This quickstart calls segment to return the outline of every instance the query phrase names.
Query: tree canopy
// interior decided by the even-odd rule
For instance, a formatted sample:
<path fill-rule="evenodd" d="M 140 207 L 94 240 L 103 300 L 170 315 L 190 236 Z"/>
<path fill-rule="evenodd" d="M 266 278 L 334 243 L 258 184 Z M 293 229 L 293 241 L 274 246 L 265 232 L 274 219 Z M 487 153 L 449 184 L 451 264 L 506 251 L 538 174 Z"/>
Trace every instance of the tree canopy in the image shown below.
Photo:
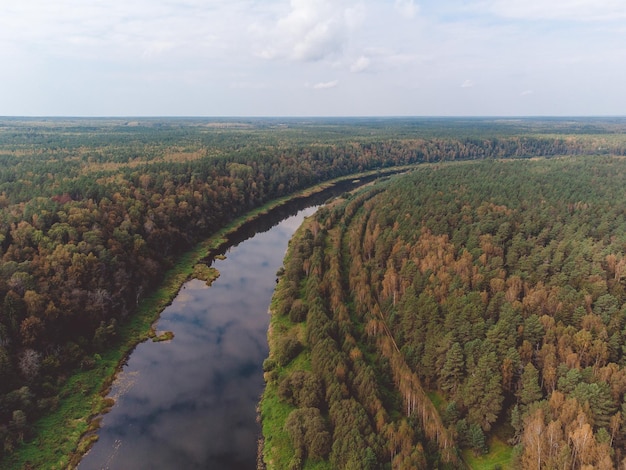
<path fill-rule="evenodd" d="M 99 355 L 116 346 L 117 334 L 182 253 L 238 216 L 271 200 L 330 179 L 402 165 L 484 159 L 588 154 L 625 155 L 624 124 L 614 120 L 558 122 L 523 120 L 516 123 L 487 120 L 428 120 L 160 119 L 51 119 L 1 118 L 0 123 L 0 439 L 0 458 L 34 436 L 33 423 L 62 400 L 58 390 L 74 370 L 96 368 Z M 383 371 L 389 383 L 403 380 L 400 396 L 378 391 L 380 404 L 400 400 L 411 410 L 421 385 L 446 387 L 446 393 L 463 394 L 450 378 L 479 368 L 487 346 L 479 339 L 493 328 L 493 354 L 508 361 L 501 373 L 508 393 L 515 394 L 520 365 L 534 359 L 543 384 L 558 392 L 562 381 L 570 394 L 581 382 L 593 384 L 587 373 L 579 382 L 560 369 L 565 354 L 569 369 L 606 371 L 622 358 L 621 283 L 626 263 L 615 244 L 598 254 L 594 239 L 609 245 L 616 232 L 610 204 L 597 198 L 603 172 L 583 171 L 585 182 L 539 170 L 533 172 L 533 191 L 544 198 L 530 202 L 521 200 L 502 164 L 492 167 L 493 188 L 482 188 L 480 207 L 464 207 L 462 183 L 448 194 L 444 182 L 435 178 L 442 189 L 412 193 L 408 212 L 387 211 L 355 227 L 355 238 L 363 242 L 362 271 L 343 271 L 339 260 L 331 275 L 325 275 L 326 234 L 342 214 L 329 211 L 294 260 L 302 264 L 285 270 L 295 293 L 305 278 L 331 300 L 314 303 L 314 291 L 293 304 L 292 321 L 319 325 L 285 341 L 279 363 L 282 367 L 316 340 L 322 356 L 315 356 L 315 374 L 332 373 L 341 379 L 335 386 L 320 382 L 326 395 L 348 400 L 353 389 L 365 397 Z M 351 403 L 364 430 L 359 437 L 345 434 L 363 447 L 370 460 L 384 455 L 384 444 L 368 435 L 366 425 L 399 436 L 393 454 L 407 462 L 419 461 L 423 451 L 400 452 L 402 445 L 422 438 L 380 414 L 371 422 L 376 402 Z M 373 369 L 364 364 L 354 378 L 353 357 L 368 357 L 354 331 L 355 346 L 344 338 L 351 318 L 365 319 L 365 305 L 379 305 L 378 314 L 364 323 L 374 339 L 383 325 L 393 330 L 399 351 L 389 350 L 383 362 Z M 444 377 L 437 375 L 437 358 L 457 343 Z M 302 457 L 327 454 L 322 431 L 316 445 L 302 450 Z M 501 309 L 511 309 L 524 320 L 498 323 Z M 396 228 L 410 238 L 401 241 L 389 227 L 411 221 L 413 229 Z M 402 314 L 412 303 L 411 294 L 423 308 L 415 317 Z M 473 422 L 486 432 L 493 419 L 487 412 Z M 333 414 L 319 405 L 321 420 L 330 432 Z M 353 280 L 360 307 L 341 289 Z M 520 216 L 525 203 L 545 208 L 529 217 Z M 459 284 L 477 291 L 451 296 L 448 291 Z M 355 203 L 345 210 L 360 221 L 362 207 Z M 507 202 L 490 197 L 494 187 L 508 195 Z M 445 343 L 436 339 L 444 327 L 453 329 Z M 579 388 L 576 397 L 592 397 L 592 390 Z M 294 398 L 299 404 L 317 404 L 314 398 Z M 433 322 L 430 315 L 436 310 L 447 322 Z M 417 214 L 409 210 L 416 203 L 429 209 Z M 425 261 L 415 259 L 414 244 L 422 250 Z M 545 345 L 545 336 L 569 339 Z M 437 426 L 424 432 L 429 437 L 442 434 Z M 554 203 L 557 177 L 559 193 L 564 203 Z M 347 250 L 338 234 L 336 251 Z M 458 241 L 465 243 L 466 253 L 457 252 Z M 511 342 L 509 332 L 514 330 L 522 336 Z M 364 287 L 371 280 L 380 294 Z M 558 289 L 549 280 L 558 278 L 562 288 Z M 570 331 L 570 323 L 586 327 Z M 428 342 L 418 343 L 425 330 Z M 607 419 L 593 415 L 594 423 Z M 501 402 L 496 393 L 490 403 Z M 486 294 L 488 314 L 483 313 Z"/>
<path fill-rule="evenodd" d="M 349 460 L 348 448 L 372 451 L 380 466 L 398 468 L 414 457 L 424 469 L 436 465 L 455 465 L 462 449 L 485 453 L 490 436 L 496 435 L 518 449 L 516 459 L 522 468 L 618 468 L 624 463 L 624 429 L 626 302 L 624 263 L 626 224 L 624 185 L 626 163 L 622 158 L 589 156 L 547 159 L 486 161 L 422 166 L 407 175 L 367 188 L 319 212 L 312 224 L 318 224 L 317 236 L 310 236 L 311 226 L 304 226 L 294 240 L 285 262 L 285 272 L 302 252 L 310 255 L 299 260 L 299 288 L 287 290 L 283 277 L 274 297 L 277 306 L 294 296 L 310 308 L 305 319 L 300 315 L 294 324 L 277 307 L 270 339 L 271 353 L 280 337 L 302 330 L 303 350 L 290 365 L 281 365 L 268 376 L 267 394 L 308 363 L 326 390 L 325 402 L 317 406 L 329 425 L 334 440 L 329 462 Z M 360 438 L 350 437 L 333 415 L 333 407 L 355 400 L 353 416 L 363 416 L 361 425 L 350 424 Z"/>

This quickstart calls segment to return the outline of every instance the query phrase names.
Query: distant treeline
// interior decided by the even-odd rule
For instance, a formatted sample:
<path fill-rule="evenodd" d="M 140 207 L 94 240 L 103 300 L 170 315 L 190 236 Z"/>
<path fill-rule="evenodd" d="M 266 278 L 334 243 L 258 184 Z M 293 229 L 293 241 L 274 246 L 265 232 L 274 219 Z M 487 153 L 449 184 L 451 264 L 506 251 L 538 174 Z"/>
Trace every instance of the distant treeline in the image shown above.
<path fill-rule="evenodd" d="M 350 133 L 350 127 L 325 127 L 317 133 L 309 128 L 255 127 L 255 123 L 238 127 L 179 122 L 161 124 L 154 121 L 135 126 L 100 123 L 19 122 L 8 120 L 0 125 L 0 456 L 11 452 L 19 442 L 32 436 L 32 422 L 59 403 L 59 387 L 75 368 L 93 368 L 97 356 L 114 342 L 118 325 L 134 312 L 140 300 L 155 288 L 165 272 L 181 253 L 243 213 L 270 200 L 329 179 L 361 171 L 413 163 L 508 157 L 602 153 L 624 154 L 626 148 L 621 141 L 592 136 L 582 137 L 539 135 L 493 137 L 488 134 L 462 138 L 406 136 L 381 127 Z"/>
<path fill-rule="evenodd" d="M 502 160 L 421 166 L 410 174 L 373 187 L 318 211 L 316 217 L 301 228 L 291 244 L 274 298 L 270 338 L 270 356 L 265 364 L 267 386 L 261 407 L 267 468 L 381 468 L 459 468 L 468 457 L 489 452 L 488 441 L 511 446 L 505 464 L 527 469 L 552 468 L 621 468 L 626 462 L 626 255 L 626 159 L 603 157 L 569 157 L 556 159 Z"/>

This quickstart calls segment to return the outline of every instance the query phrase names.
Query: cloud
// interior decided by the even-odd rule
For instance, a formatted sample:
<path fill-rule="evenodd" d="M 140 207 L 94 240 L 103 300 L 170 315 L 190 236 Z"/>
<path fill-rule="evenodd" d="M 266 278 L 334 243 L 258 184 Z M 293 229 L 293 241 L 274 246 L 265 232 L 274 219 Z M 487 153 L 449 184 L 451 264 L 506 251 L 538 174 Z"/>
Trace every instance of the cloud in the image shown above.
<path fill-rule="evenodd" d="M 418 67 L 424 64 L 428 60 L 428 56 L 409 53 L 401 53 L 389 48 L 381 47 L 369 47 L 363 49 L 362 54 L 348 63 L 349 71 L 353 73 L 360 73 L 383 74 L 393 70 L 406 70 L 412 67 Z"/>
<path fill-rule="evenodd" d="M 286 58 L 298 61 L 316 61 L 341 55 L 345 48 L 350 36 L 350 32 L 360 23 L 362 15 L 360 6 L 353 2 L 342 0 L 338 1 L 324 0 L 291 0 L 289 13 L 278 20 L 272 32 L 268 34 L 269 45 L 262 50 L 260 56 L 270 59 L 279 58 Z"/>
<path fill-rule="evenodd" d="M 410 19 L 415 17 L 419 10 L 419 6 L 415 5 L 414 0 L 395 0 L 394 7 L 400 14 L 406 18 Z"/>
<path fill-rule="evenodd" d="M 202 56 L 221 51 L 215 44 L 236 44 L 236 37 L 241 36 L 241 29 L 227 26 L 236 22 L 244 24 L 251 21 L 241 1 L 222 5 L 209 1 L 204 3 L 193 1 L 172 2 L 165 0 L 135 0 L 131 2 L 118 0 L 91 0 L 87 2 L 80 0 L 60 0 L 53 2 L 42 0 L 22 0 L 10 4 L 0 17 L 0 46 L 4 41 L 16 44 L 27 54 L 34 53 L 44 56 L 102 60 L 109 59 L 117 61 L 121 59 L 135 58 L 152 59 L 163 55 L 190 56 Z"/>
<path fill-rule="evenodd" d="M 134 0 L 5 0 L 0 9 L 0 60 L 12 70 L 0 77 L 2 104 L 4 114 L 181 114 L 274 115 L 297 114 L 456 113 L 531 112 L 620 114 L 624 107 L 623 78 L 626 61 L 624 45 L 626 10 L 625 0 L 451 0 L 444 2 L 415 0 Z M 451 87 L 469 94 L 488 88 L 499 100 L 447 102 Z M 532 107 L 506 108 L 506 99 Z M 324 83 L 330 87 L 336 77 L 336 92 L 323 93 Z M 356 97 L 369 92 L 372 99 L 356 103 Z M 540 88 L 542 96 L 555 96 L 552 100 L 534 100 Z M 520 98 L 531 85 L 534 95 Z M 314 99 L 331 93 L 333 100 Z M 405 93 L 419 83 L 419 91 Z"/>
<path fill-rule="evenodd" d="M 542 0 L 491 0 L 486 3 L 487 10 L 499 16 L 516 19 L 535 20 L 553 20 L 582 22 L 597 21 L 613 21 L 626 19 L 626 3 L 621 0 L 552 0 L 548 1 Z"/>
<path fill-rule="evenodd" d="M 242 80 L 244 81 L 235 81 L 229 84 L 229 88 L 233 89 L 242 90 L 261 90 L 269 88 L 266 83 L 258 81 Z"/>
<path fill-rule="evenodd" d="M 326 82 L 320 82 L 313 85 L 312 88 L 317 90 L 334 88 L 338 86 L 339 83 L 337 79 L 332 81 Z"/>
<path fill-rule="evenodd" d="M 359 73 L 364 71 L 368 69 L 371 63 L 371 61 L 368 57 L 364 56 L 360 56 L 352 65 L 351 64 L 350 71 L 354 73 Z"/>
<path fill-rule="evenodd" d="M 521 96 L 528 96 L 533 94 L 534 93 L 533 90 L 525 90 L 521 92 Z"/>
<path fill-rule="evenodd" d="M 176 44 L 172 41 L 165 41 L 155 40 L 157 41 L 150 42 L 145 45 L 142 56 L 145 58 L 150 58 L 157 57 L 170 51 L 175 48 Z"/>

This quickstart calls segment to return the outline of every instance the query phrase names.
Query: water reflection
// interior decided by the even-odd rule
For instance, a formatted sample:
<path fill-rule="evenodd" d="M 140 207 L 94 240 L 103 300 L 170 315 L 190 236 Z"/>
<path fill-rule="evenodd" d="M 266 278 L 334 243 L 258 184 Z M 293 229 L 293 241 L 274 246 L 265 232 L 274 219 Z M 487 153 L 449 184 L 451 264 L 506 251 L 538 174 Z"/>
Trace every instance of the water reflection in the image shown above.
<path fill-rule="evenodd" d="M 229 250 L 226 260 L 216 260 L 213 265 L 220 271 L 220 276 L 209 289 L 203 281 L 193 280 L 185 284 L 172 304 L 162 314 L 156 329 L 175 332 L 175 338 L 169 342 L 140 344 L 133 353 L 111 392 L 117 399 L 115 408 L 103 418 L 99 441 L 81 463 L 81 470 L 98 468 L 127 469 L 183 468 L 188 469 L 254 469 L 256 461 L 256 446 L 259 430 L 256 421 L 256 405 L 263 388 L 262 363 L 267 354 L 266 335 L 269 319 L 266 313 L 275 284 L 275 274 L 282 261 L 289 238 L 304 216 L 312 213 L 315 208 L 310 208 Z"/>
<path fill-rule="evenodd" d="M 170 342 L 140 344 L 133 352 L 110 392 L 117 404 L 103 418 L 98 441 L 81 462 L 80 469 L 254 469 L 256 464 L 257 439 L 260 431 L 256 419 L 256 406 L 263 388 L 262 365 L 268 351 L 266 339 L 269 318 L 267 311 L 275 284 L 275 275 L 281 264 L 289 240 L 305 216 L 315 211 L 313 206 L 354 187 L 350 181 L 310 198 L 294 200 L 258 220 L 246 224 L 228 240 L 232 248 L 224 247 L 212 255 L 228 250 L 226 260 L 210 259 L 221 275 L 209 289 L 203 281 L 195 280 L 186 283 L 170 306 L 164 310 L 156 326 L 158 331 L 173 331 L 176 337 Z M 360 185 L 376 177 L 360 179 Z"/>

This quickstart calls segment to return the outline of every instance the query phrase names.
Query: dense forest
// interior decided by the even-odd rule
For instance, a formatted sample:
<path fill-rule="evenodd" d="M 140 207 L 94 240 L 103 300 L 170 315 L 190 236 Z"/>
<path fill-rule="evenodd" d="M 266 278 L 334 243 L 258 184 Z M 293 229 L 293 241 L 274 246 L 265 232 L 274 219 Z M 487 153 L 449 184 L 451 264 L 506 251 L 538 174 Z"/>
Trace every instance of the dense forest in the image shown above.
<path fill-rule="evenodd" d="M 64 401 L 59 390 L 75 371 L 96 367 L 103 351 L 117 347 L 116 334 L 182 253 L 236 217 L 271 200 L 330 179 L 398 165 L 464 160 L 584 154 L 625 155 L 624 123 L 618 120 L 519 121 L 467 120 L 260 120 L 72 120 L 3 118 L 0 127 L 0 459 L 17 451 L 21 443 L 36 437 L 33 423 Z M 547 334 L 543 311 L 533 312 L 531 327 L 517 324 L 519 305 L 509 301 L 508 250 L 493 230 L 493 252 L 485 253 L 485 264 L 490 267 L 475 294 L 467 293 L 477 310 L 487 300 L 493 321 L 502 317 L 500 310 L 510 303 L 510 317 L 521 332 L 533 327 L 540 333 L 522 336 L 527 343 L 508 345 L 508 336 L 502 348 L 520 350 L 511 360 L 508 387 L 501 394 L 503 411 L 517 392 L 519 366 L 531 363 L 542 380 L 548 351 L 535 360 L 543 344 L 539 334 Z M 398 270 L 395 288 L 381 297 L 372 290 L 368 295 L 381 301 L 381 315 L 392 315 L 399 322 L 384 320 L 398 341 L 407 367 L 413 367 L 421 382 L 434 389 L 441 381 L 424 356 L 419 336 L 446 326 L 400 322 L 402 306 L 411 304 L 410 292 Z M 622 353 L 618 325 L 607 326 L 607 359 L 595 360 L 600 325 L 590 326 L 590 347 L 579 366 L 581 377 L 578 382 L 596 387 L 586 368 L 608 374 Z M 447 245 L 464 236 L 477 238 L 466 252 L 478 258 L 477 250 L 484 250 L 483 233 L 446 233 L 455 225 L 432 202 L 429 214 L 423 214 L 425 237 L 447 237 Z M 412 295 L 442 310 L 451 285 L 443 284 L 427 299 L 429 275 L 437 276 L 439 266 L 433 260 L 433 273 L 416 277 Z M 441 386 L 469 428 L 479 426 L 484 433 L 503 413 L 481 421 L 467 412 L 471 405 L 460 400 L 461 388 Z M 536 298 L 560 299 L 548 286 L 553 264 L 539 266 L 545 278 L 529 284 Z M 585 213 L 593 186 L 568 202 L 571 215 Z M 447 338 L 456 351 L 460 345 L 464 362 L 468 355 L 466 338 L 453 331 Z M 389 263 L 384 252 L 370 247 L 363 262 Z M 503 210 L 495 203 L 482 209 L 495 228 Z M 515 248 L 527 257 L 533 243 L 523 233 Z M 369 380 L 382 374 L 392 384 L 396 370 L 365 371 Z M 617 250 L 607 265 L 613 267 L 617 281 L 623 265 Z M 587 315 L 593 314 L 598 298 L 593 290 L 583 306 Z M 521 423 L 527 416 L 531 402 L 525 401 L 516 408 Z M 612 220 L 588 228 L 614 234 Z M 520 273 L 518 300 L 523 305 L 527 280 Z M 330 297 L 335 308 L 348 309 L 352 300 Z M 363 243 L 383 243 L 378 233 L 373 237 L 362 228 Z M 382 442 L 369 442 L 375 459 L 382 457 Z M 530 223 L 535 230 L 544 230 L 545 214 Z M 619 299 L 616 289 L 620 282 L 607 283 L 607 294 Z M 516 220 L 512 220 L 502 236 L 515 234 Z M 524 440 L 524 425 L 518 423 L 516 438 Z M 371 270 L 372 282 L 384 282 L 375 277 L 383 265 Z M 403 257 L 389 269 L 402 270 Z M 563 348 L 578 353 L 577 342 Z M 409 239 L 401 253 L 411 253 Z M 604 426 L 613 443 L 613 428 Z M 612 298 L 606 297 L 608 310 L 612 311 Z M 319 417 L 326 424 L 328 409 Z M 379 230 L 385 233 L 388 224 L 380 224 Z M 544 420 L 552 415 L 542 408 Z M 384 404 L 393 397 L 380 396 Z M 481 357 L 478 346 L 472 357 Z M 563 359 L 556 350 L 559 367 Z M 502 351 L 492 351 L 498 360 Z M 485 317 L 483 328 L 491 328 Z"/>
<path fill-rule="evenodd" d="M 270 355 L 264 365 L 267 388 L 261 404 L 266 468 L 348 468 L 352 469 L 405 468 L 461 468 L 488 454 L 495 458 L 489 468 L 560 469 L 622 468 L 626 461 L 626 192 L 626 160 L 620 157 L 589 156 L 546 159 L 498 160 L 420 166 L 410 174 L 371 186 L 322 209 L 300 229 L 292 241 L 274 297 L 270 335 Z"/>

